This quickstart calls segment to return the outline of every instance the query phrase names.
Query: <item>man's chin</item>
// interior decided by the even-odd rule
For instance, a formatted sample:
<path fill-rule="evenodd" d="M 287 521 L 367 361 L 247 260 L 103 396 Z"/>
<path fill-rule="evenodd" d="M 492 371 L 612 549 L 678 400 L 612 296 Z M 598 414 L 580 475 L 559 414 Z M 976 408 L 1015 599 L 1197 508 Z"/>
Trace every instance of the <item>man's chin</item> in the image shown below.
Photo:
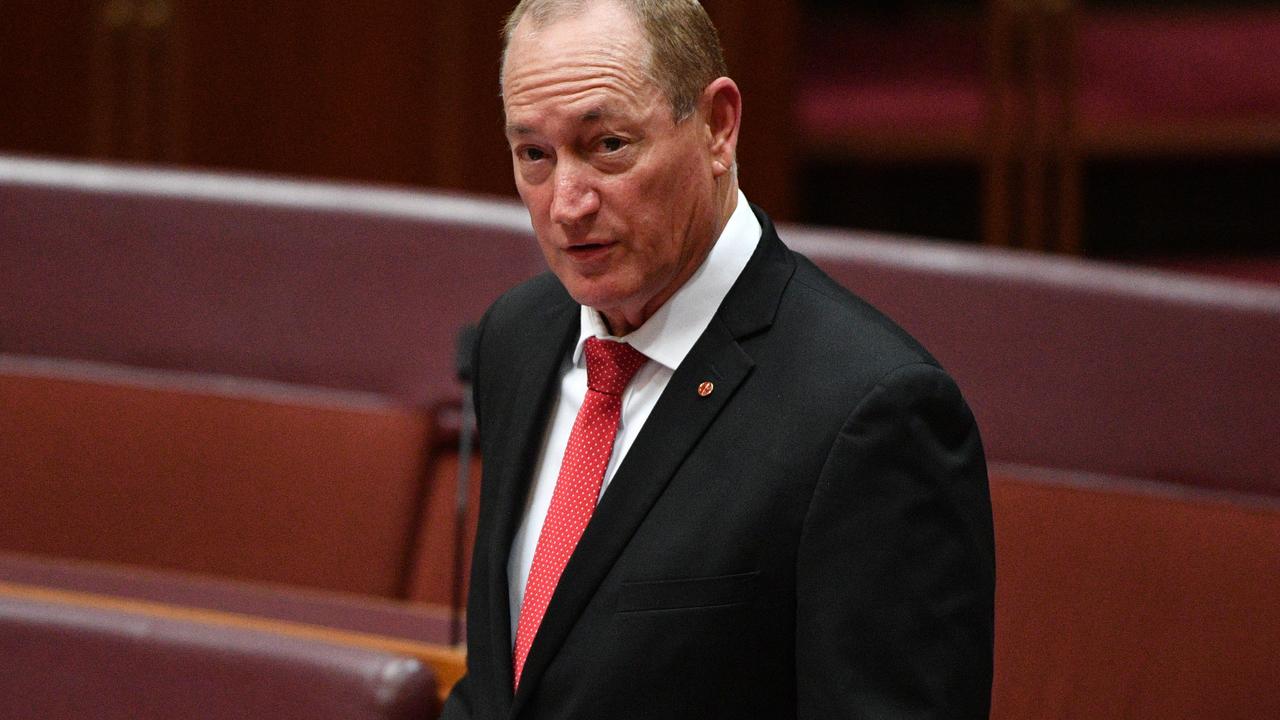
<path fill-rule="evenodd" d="M 602 278 L 585 279 L 579 276 L 559 276 L 562 283 L 571 297 L 579 304 L 604 312 L 609 312 L 624 305 L 629 293 L 625 292 L 615 283 Z"/>

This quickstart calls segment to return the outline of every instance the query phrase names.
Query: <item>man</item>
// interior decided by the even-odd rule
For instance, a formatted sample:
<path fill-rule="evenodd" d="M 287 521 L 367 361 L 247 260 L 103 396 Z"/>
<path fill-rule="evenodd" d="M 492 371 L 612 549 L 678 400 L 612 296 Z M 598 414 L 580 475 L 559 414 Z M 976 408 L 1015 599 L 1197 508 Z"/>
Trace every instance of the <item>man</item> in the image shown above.
<path fill-rule="evenodd" d="M 477 345 L 475 393 L 485 467 L 468 611 L 468 672 L 446 703 L 445 718 L 701 718 L 977 718 L 988 713 L 992 662 L 993 541 L 984 461 L 976 427 L 953 382 L 905 332 L 783 246 L 766 215 L 747 204 L 737 185 L 735 157 L 743 100 L 724 70 L 715 30 L 695 0 L 524 0 L 509 20 L 502 76 L 504 106 L 517 186 L 551 271 L 506 293 L 485 316 Z"/>

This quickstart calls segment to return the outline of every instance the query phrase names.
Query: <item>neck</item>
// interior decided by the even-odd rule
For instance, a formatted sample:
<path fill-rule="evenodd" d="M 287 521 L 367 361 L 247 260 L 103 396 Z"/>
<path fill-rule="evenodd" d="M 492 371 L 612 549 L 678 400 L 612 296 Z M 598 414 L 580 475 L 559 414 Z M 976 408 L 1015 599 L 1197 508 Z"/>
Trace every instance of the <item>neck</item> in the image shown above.
<path fill-rule="evenodd" d="M 729 173 L 718 180 L 714 201 L 717 206 L 715 210 L 715 220 L 710 235 L 711 239 L 702 250 L 700 256 L 685 269 L 683 277 L 678 278 L 676 283 L 665 292 L 651 299 L 632 316 L 624 310 L 616 311 L 597 310 L 611 334 L 616 337 L 623 337 L 639 327 L 679 289 L 706 259 L 715 243 L 723 232 L 736 208 L 738 200 L 738 184 L 734 173 Z"/>
<path fill-rule="evenodd" d="M 717 239 L 723 231 L 732 215 L 737 210 L 739 188 L 736 176 L 736 169 L 726 175 L 723 189 L 719 190 L 719 199 L 721 207 L 721 211 L 716 231 Z"/>

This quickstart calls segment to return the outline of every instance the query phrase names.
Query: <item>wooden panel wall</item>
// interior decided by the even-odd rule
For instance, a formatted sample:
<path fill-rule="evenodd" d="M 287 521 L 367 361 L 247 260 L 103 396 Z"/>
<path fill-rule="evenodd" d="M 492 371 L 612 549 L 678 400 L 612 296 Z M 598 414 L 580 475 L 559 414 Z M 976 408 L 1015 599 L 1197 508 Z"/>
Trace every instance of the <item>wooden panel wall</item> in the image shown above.
<path fill-rule="evenodd" d="M 132 160 L 418 185 L 514 195 L 497 87 L 501 23 L 513 0 L 387 0 L 373 4 L 351 0 L 282 0 L 268 3 L 245 0 L 49 0 L 43 3 L 3 3 L 5 22 L 0 27 L 0 95 L 15 101 L 0 104 L 0 152 Z M 744 184 L 755 200 L 785 217 L 789 208 L 789 66 L 793 2 L 707 2 L 721 28 L 729 61 L 748 96 L 742 155 Z"/>
<path fill-rule="evenodd" d="M 799 34 L 801 3 L 797 0 L 705 0 L 704 4 L 719 30 L 730 74 L 739 83 L 744 95 L 743 127 L 739 147 L 740 182 L 750 199 L 763 207 L 776 219 L 794 219 L 794 178 L 797 167 L 795 149 L 798 144 L 793 119 L 796 49 Z"/>

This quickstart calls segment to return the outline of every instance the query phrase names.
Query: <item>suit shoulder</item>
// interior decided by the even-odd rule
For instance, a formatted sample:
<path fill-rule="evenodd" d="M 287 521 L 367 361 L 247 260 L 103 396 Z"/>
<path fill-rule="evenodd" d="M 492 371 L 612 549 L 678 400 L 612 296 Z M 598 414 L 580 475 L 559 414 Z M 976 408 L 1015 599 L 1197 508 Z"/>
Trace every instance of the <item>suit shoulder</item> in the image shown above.
<path fill-rule="evenodd" d="M 780 318 L 835 356 L 859 359 L 862 366 L 886 373 L 904 365 L 917 364 L 940 365 L 919 341 L 884 313 L 834 280 L 804 256 L 796 253 L 797 267 L 783 304 Z"/>
<path fill-rule="evenodd" d="M 554 275 L 548 272 L 529 279 L 508 290 L 490 305 L 480 322 L 476 352 L 476 376 L 496 369 L 510 375 L 510 363 L 519 364 L 519 359 L 535 349 L 544 348 L 559 341 L 559 330 L 575 319 L 578 307 Z"/>
<path fill-rule="evenodd" d="M 754 362 L 761 394 L 760 404 L 775 418 L 787 419 L 780 424 L 806 428 L 816 436 L 829 437 L 864 408 L 883 413 L 887 408 L 925 413 L 939 422 L 969 426 L 973 419 L 954 380 L 924 346 L 885 314 L 832 279 L 806 258 L 796 254 L 796 268 L 782 294 L 772 326 L 763 333 L 740 340 Z M 881 399 L 884 403 L 867 407 L 868 400 Z"/>
<path fill-rule="evenodd" d="M 492 328 L 504 333 L 513 331 L 517 328 L 529 327 L 529 318 L 534 315 L 539 315 L 574 302 L 557 278 L 551 272 L 543 272 L 509 289 L 495 300 L 485 313 L 484 324 L 486 328 Z"/>

